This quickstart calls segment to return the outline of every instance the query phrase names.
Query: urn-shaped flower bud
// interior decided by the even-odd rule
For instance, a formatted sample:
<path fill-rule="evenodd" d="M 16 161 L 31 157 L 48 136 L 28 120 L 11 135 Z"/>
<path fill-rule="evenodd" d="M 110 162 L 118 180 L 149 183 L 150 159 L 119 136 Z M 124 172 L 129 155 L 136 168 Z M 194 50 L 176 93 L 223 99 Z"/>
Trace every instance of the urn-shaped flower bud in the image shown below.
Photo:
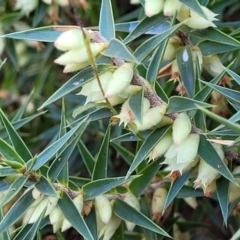
<path fill-rule="evenodd" d="M 198 204 L 197 205 L 197 201 L 195 197 L 187 197 L 185 198 L 184 199 L 184 200 L 191 208 L 196 209 Z"/>
<path fill-rule="evenodd" d="M 55 47 L 60 50 L 65 51 L 76 49 L 84 47 L 84 36 L 82 30 L 76 29 L 72 29 L 64 32 L 58 37 L 54 44 Z"/>
<path fill-rule="evenodd" d="M 167 44 L 163 58 L 163 61 L 167 61 L 171 60 L 176 57 L 176 53 L 178 48 L 179 48 L 180 44 L 180 39 L 177 37 L 171 37 L 169 40 L 168 44 Z"/>
<path fill-rule="evenodd" d="M 83 207 L 83 196 L 81 193 L 72 200 L 74 205 L 79 213 L 81 214 Z M 64 219 L 62 223 L 61 230 L 62 232 L 68 229 L 72 226 L 70 222 L 65 218 Z"/>
<path fill-rule="evenodd" d="M 138 131 L 143 131 L 152 128 L 156 127 L 157 124 L 160 123 L 165 113 L 168 106 L 168 105 L 163 103 L 161 106 L 157 106 L 149 109 L 144 115 L 142 121 L 142 122 L 137 121 L 139 120 L 134 120 L 133 123 L 135 124 Z"/>
<path fill-rule="evenodd" d="M 224 71 L 224 68 L 221 62 L 221 61 L 217 55 L 207 55 L 209 56 L 204 56 L 203 59 L 203 68 L 210 74 L 214 77 L 215 77 Z"/>
<path fill-rule="evenodd" d="M 54 62 L 60 65 L 63 65 L 76 64 L 84 62 L 89 61 L 89 59 L 87 51 L 85 47 L 83 47 L 79 49 L 74 49 L 66 52 L 59 57 Z M 92 54 L 94 57 L 98 55 L 101 51 L 105 49 L 107 45 L 106 43 L 90 43 L 90 47 L 92 52 Z"/>
<path fill-rule="evenodd" d="M 164 210 L 163 208 L 166 200 L 167 194 L 167 190 L 164 188 L 159 187 L 154 191 L 152 200 L 151 207 L 152 211 L 153 219 L 159 220 L 161 217 Z"/>
<path fill-rule="evenodd" d="M 176 145 L 173 143 L 168 150 L 165 155 L 166 159 L 170 159 L 176 157 L 177 157 L 177 163 L 193 162 L 197 154 L 200 138 L 198 134 L 189 134 L 187 137 L 181 144 L 177 145 Z"/>
<path fill-rule="evenodd" d="M 219 178 L 221 176 L 219 172 L 203 160 L 201 159 L 199 164 L 198 171 L 198 176 L 196 180 L 194 182 L 194 186 L 195 188 L 202 187 L 204 191 L 206 190 L 207 186 L 209 186 L 214 180 Z M 213 146 L 222 162 L 226 162 L 227 164 L 227 160 L 224 159 L 224 153 L 221 145 L 220 144 L 212 143 L 212 147 Z M 219 167 L 221 167 L 220 165 Z"/>
<path fill-rule="evenodd" d="M 163 12 L 165 16 L 173 16 L 181 7 L 182 5 L 183 4 L 178 1 L 180 0 L 166 0 L 164 4 Z"/>
<path fill-rule="evenodd" d="M 49 197 L 48 196 L 49 200 L 46 211 L 44 217 L 50 214 L 51 214 L 51 213 L 54 209 L 56 206 L 59 199 L 58 197 Z"/>
<path fill-rule="evenodd" d="M 168 132 L 168 133 L 164 135 L 164 136 L 151 151 L 148 156 L 149 160 L 153 160 L 164 155 L 169 148 L 172 144 L 173 142 L 171 133 Z"/>
<path fill-rule="evenodd" d="M 109 82 L 105 93 L 105 98 L 109 98 L 121 92 L 130 85 L 131 82 L 133 77 L 133 64 L 131 63 L 125 63 L 119 67 L 113 74 L 112 77 Z"/>
<path fill-rule="evenodd" d="M 235 184 L 231 182 L 230 181 L 229 190 L 229 202 L 232 202 L 238 199 L 240 199 L 240 187 Z M 233 169 L 232 174 L 235 175 L 240 173 L 240 166 L 237 166 L 237 167 Z M 240 185 L 240 178 L 235 178 L 236 183 L 239 185 Z"/>
<path fill-rule="evenodd" d="M 190 13 L 190 8 L 186 7 L 188 6 L 182 5 L 178 12 L 177 13 L 177 20 L 181 22 L 187 19 L 191 16 Z"/>
<path fill-rule="evenodd" d="M 129 192 L 126 192 L 124 196 L 123 201 L 130 205 L 130 206 L 134 208 L 138 211 L 140 211 L 140 205 L 138 200 L 136 196 Z M 128 231 L 132 232 L 136 224 L 128 221 L 125 221 L 126 226 Z"/>
<path fill-rule="evenodd" d="M 111 218 L 112 214 L 112 207 L 110 202 L 108 198 L 104 195 L 100 195 L 95 198 L 95 207 L 98 212 L 100 219 L 106 224 L 108 224 Z"/>
<path fill-rule="evenodd" d="M 198 61 L 200 69 L 201 70 L 202 70 L 203 60 L 202 52 L 201 51 L 199 47 L 197 46 L 193 46 L 192 48 L 192 52 L 193 60 L 195 63 L 195 65 L 197 61 Z"/>
<path fill-rule="evenodd" d="M 163 10 L 165 0 L 145 0 L 145 4 L 144 7 L 146 16 L 151 17 L 159 13 Z"/>
<path fill-rule="evenodd" d="M 15 7 L 14 5 L 14 10 L 21 10 L 22 13 L 28 16 L 30 12 L 31 12 L 35 9 L 37 8 L 38 2 L 37 0 L 30 0 L 32 1 L 24 0 L 16 0 Z"/>
<path fill-rule="evenodd" d="M 173 128 L 173 132 L 172 134 L 173 140 L 176 146 L 182 143 L 187 137 L 190 134 L 191 130 L 191 123 L 190 119 L 186 113 L 180 113 L 176 118 L 173 123 L 172 130 Z"/>
<path fill-rule="evenodd" d="M 64 216 L 62 212 L 58 206 L 56 206 L 49 216 L 50 222 L 53 227 L 53 231 L 54 233 L 58 231 L 61 227 L 64 219 Z"/>

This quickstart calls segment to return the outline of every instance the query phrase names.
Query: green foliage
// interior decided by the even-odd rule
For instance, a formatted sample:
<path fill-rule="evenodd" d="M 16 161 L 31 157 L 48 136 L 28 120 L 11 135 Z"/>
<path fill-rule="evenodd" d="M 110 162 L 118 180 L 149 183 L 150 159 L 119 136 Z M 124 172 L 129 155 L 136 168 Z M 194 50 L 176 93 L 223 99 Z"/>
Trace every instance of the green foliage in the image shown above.
<path fill-rule="evenodd" d="M 13 1 L 0 1 L 0 85 L 0 239 L 44 239 L 50 231 L 60 239 L 69 239 L 70 227 L 81 239 L 147 239 L 151 240 L 168 239 L 203 239 L 207 234 L 213 239 L 239 239 L 239 205 L 240 196 L 239 163 L 240 155 L 239 141 L 240 99 L 239 89 L 240 81 L 240 25 L 234 20 L 240 11 L 240 5 L 233 1 L 153 0 L 149 10 L 146 1 L 141 0 L 136 6 L 132 1 L 101 0 L 66 1 L 66 5 L 59 0 L 49 4 L 42 0 L 31 0 L 31 5 L 23 0 L 17 0 L 15 7 Z M 104 194 L 106 202 L 100 208 L 95 203 L 95 199 Z M 160 2 L 164 3 L 164 9 L 156 9 Z M 162 189 L 163 195 L 153 194 Z M 84 56 L 86 61 L 77 60 Z M 170 2 L 170 10 L 166 4 Z M 65 49 L 61 54 L 59 49 Z M 184 116 L 182 121 L 179 116 Z"/>

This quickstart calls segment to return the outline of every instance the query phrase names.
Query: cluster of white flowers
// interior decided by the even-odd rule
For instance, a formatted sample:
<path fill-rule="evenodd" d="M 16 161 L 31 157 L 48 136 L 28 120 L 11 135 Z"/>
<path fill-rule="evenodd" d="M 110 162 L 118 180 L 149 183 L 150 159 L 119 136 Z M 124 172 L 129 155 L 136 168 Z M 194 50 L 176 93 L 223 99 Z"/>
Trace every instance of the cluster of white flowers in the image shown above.
<path fill-rule="evenodd" d="M 184 5 L 178 0 L 145 0 L 145 5 L 144 7 L 146 16 L 151 17 L 161 12 L 166 16 L 173 16 L 177 11 L 177 20 L 181 22 L 184 21 L 185 24 L 190 27 L 196 29 L 202 29 L 210 27 L 216 27 L 216 25 L 212 22 L 217 20 L 215 17 L 218 15 L 214 13 L 204 6 L 201 6 L 202 11 L 206 17 L 207 18 L 204 18 L 195 12 L 191 9 Z"/>

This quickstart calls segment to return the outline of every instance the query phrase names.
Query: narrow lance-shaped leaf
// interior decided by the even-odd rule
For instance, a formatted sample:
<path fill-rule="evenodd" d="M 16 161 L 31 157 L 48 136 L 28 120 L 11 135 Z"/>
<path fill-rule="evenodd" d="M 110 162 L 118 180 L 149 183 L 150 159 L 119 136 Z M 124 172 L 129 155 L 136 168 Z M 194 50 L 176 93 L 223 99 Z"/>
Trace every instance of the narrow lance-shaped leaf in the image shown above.
<path fill-rule="evenodd" d="M 111 129 L 111 125 L 109 125 L 104 137 L 102 144 L 99 151 L 98 155 L 93 171 L 92 180 L 102 179 L 106 178 L 107 174 L 108 157 L 109 145 Z"/>
<path fill-rule="evenodd" d="M 110 39 L 115 37 L 115 30 L 113 14 L 111 0 L 102 0 L 100 15 L 99 26 L 99 30 L 102 36 L 108 40 L 109 42 L 110 40 Z"/>
<path fill-rule="evenodd" d="M 237 83 L 240 85 L 240 76 L 228 68 L 226 67 L 227 68 L 224 67 L 225 70 L 236 82 Z"/>
<path fill-rule="evenodd" d="M 134 158 L 134 154 L 121 145 L 114 142 L 111 143 L 111 144 L 113 147 L 122 158 L 123 158 L 130 166 Z"/>
<path fill-rule="evenodd" d="M 206 137 L 202 135 L 200 135 L 200 142 L 198 150 L 198 154 L 201 158 L 203 160 L 212 167 L 229 180 L 235 183 L 235 180 L 233 176 L 229 170 L 226 165 L 220 158 L 213 147 L 209 141 L 207 141 Z"/>
<path fill-rule="evenodd" d="M 158 142 L 161 138 L 159 137 L 166 135 L 164 134 L 168 131 L 169 127 L 162 127 L 164 128 L 154 130 L 148 137 L 144 142 L 139 150 L 136 155 L 130 167 L 126 176 L 127 179 L 131 174 L 141 163 L 148 155 L 149 153 L 152 149 Z"/>
<path fill-rule="evenodd" d="M 122 219 L 128 221 L 132 222 L 139 226 L 146 228 L 161 235 L 168 237 L 170 237 L 167 233 L 156 224 L 150 219 L 148 218 L 143 214 L 139 212 L 135 209 L 126 203 L 118 199 L 116 199 L 113 206 L 113 210 L 116 215 Z"/>
<path fill-rule="evenodd" d="M 27 191 L 29 192 L 25 192 L 14 204 L 4 217 L 0 223 L 0 235 L 7 229 L 11 226 L 16 222 L 18 221 L 18 220 L 25 212 L 35 200 L 32 196 L 32 191 Z"/>
<path fill-rule="evenodd" d="M 40 179 L 35 186 L 37 189 L 45 195 L 53 197 L 58 197 L 58 194 L 53 186 L 53 182 L 52 184 L 46 177 L 42 175 Z"/>
<path fill-rule="evenodd" d="M 228 179 L 224 178 L 221 178 L 216 181 L 217 185 L 217 195 L 220 206 L 224 221 L 225 224 L 227 224 L 228 214 L 228 198 L 229 194 L 228 193 L 229 187 L 229 183 Z"/>
<path fill-rule="evenodd" d="M 32 155 L 27 147 L 12 125 L 7 118 L 1 109 L 0 110 L 0 116 L 3 123 L 8 133 L 8 135 L 10 139 L 13 146 L 17 152 L 25 162 L 32 158 Z"/>
<path fill-rule="evenodd" d="M 62 198 L 59 199 L 58 204 L 66 219 L 69 221 L 76 231 L 77 231 L 86 239 L 90 240 L 94 240 L 94 239 L 89 229 L 82 216 L 78 211 L 74 205 L 74 204 L 67 194 L 64 192 L 63 191 Z"/>

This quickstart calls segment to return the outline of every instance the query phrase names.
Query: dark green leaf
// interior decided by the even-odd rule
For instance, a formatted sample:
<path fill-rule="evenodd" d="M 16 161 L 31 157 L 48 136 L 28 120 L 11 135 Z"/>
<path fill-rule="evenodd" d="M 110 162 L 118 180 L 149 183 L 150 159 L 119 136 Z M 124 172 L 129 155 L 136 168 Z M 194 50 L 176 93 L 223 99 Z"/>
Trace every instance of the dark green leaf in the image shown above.
<path fill-rule="evenodd" d="M 89 215 L 85 216 L 84 218 L 86 225 L 87 223 L 88 228 L 93 236 L 94 239 L 98 239 L 98 235 L 97 230 L 98 230 L 96 220 L 96 216 L 95 211 L 93 208 Z"/>
<path fill-rule="evenodd" d="M 191 48 L 188 46 L 184 47 L 182 47 L 178 49 L 176 57 L 181 77 L 182 80 L 187 93 L 190 98 L 193 98 L 195 91 L 195 75 L 193 59 Z"/>
<path fill-rule="evenodd" d="M 123 60 L 131 62 L 138 64 L 139 64 L 138 60 L 135 57 L 131 51 L 119 40 L 114 38 L 115 39 L 111 39 L 110 41 L 107 49 L 101 53 L 102 55 L 110 57 L 123 59 Z"/>
<path fill-rule="evenodd" d="M 53 197 L 59 197 L 59 196 L 54 187 L 53 186 L 53 185 L 46 177 L 42 175 L 40 179 L 35 186 L 39 191 L 45 195 Z"/>
<path fill-rule="evenodd" d="M 47 13 L 47 12 L 49 5 L 48 5 L 42 1 L 41 0 L 38 4 L 38 6 L 35 12 L 32 25 L 34 26 L 32 27 L 36 27 Z"/>
<path fill-rule="evenodd" d="M 5 115 L 1 109 L 0 110 L 0 116 L 3 123 L 8 133 L 8 135 L 10 139 L 13 146 L 17 152 L 25 162 L 30 159 L 32 158 L 32 156 L 29 150 L 21 138 L 15 130 L 11 123 L 10 123 L 8 119 Z"/>
<path fill-rule="evenodd" d="M 116 215 L 122 219 L 128 221 L 132 222 L 139 226 L 146 228 L 154 232 L 167 237 L 170 237 L 167 233 L 151 220 L 141 213 L 126 203 L 118 199 L 116 199 L 113 206 L 113 210 Z"/>
<path fill-rule="evenodd" d="M 0 168 L 0 176 L 3 177 L 7 176 L 12 175 L 18 174 L 18 171 L 10 167 L 2 167 L 4 168 Z"/>
<path fill-rule="evenodd" d="M 178 112 L 182 112 L 191 110 L 198 109 L 197 105 L 201 106 L 203 108 L 212 107 L 214 106 L 207 103 L 199 101 L 197 101 L 193 99 L 184 97 L 177 96 L 173 96 L 169 98 L 169 102 L 168 104 L 169 106 L 167 110 L 167 114 L 175 113 Z"/>
<path fill-rule="evenodd" d="M 136 119 L 140 122 L 142 122 L 143 112 L 143 108 L 142 110 L 143 103 L 144 91 L 142 90 L 140 91 L 136 94 L 131 96 L 128 101 L 129 101 L 129 106 Z"/>
<path fill-rule="evenodd" d="M 127 179 L 131 174 L 141 163 L 148 155 L 149 153 L 152 149 L 158 142 L 161 138 L 161 136 L 164 136 L 168 130 L 170 128 L 168 127 L 162 127 L 164 128 L 154 130 L 148 137 L 144 142 L 139 150 L 136 155 L 130 167 L 126 176 Z"/>
<path fill-rule="evenodd" d="M 209 141 L 207 141 L 206 137 L 202 135 L 200 135 L 200 142 L 198 150 L 198 154 L 202 160 L 203 160 L 212 167 L 216 170 L 222 175 L 234 183 L 235 183 L 235 180 L 231 173 L 224 162 L 221 160 L 213 147 Z"/>
<path fill-rule="evenodd" d="M 240 85 L 240 76 L 239 75 L 228 68 L 224 68 L 225 70 L 236 82 L 237 83 Z"/>
<path fill-rule="evenodd" d="M 95 163 L 92 176 L 92 180 L 102 179 L 106 178 L 107 174 L 108 157 L 109 145 L 111 129 L 111 125 L 109 125 L 104 137 L 102 144 L 99 151 L 97 159 L 95 162 Z"/>
<path fill-rule="evenodd" d="M 123 158 L 130 166 L 134 158 L 134 154 L 128 150 L 124 147 L 119 144 L 112 142 L 111 144 L 113 147 L 122 158 Z"/>
<path fill-rule="evenodd" d="M 59 199 L 58 204 L 66 219 L 69 221 L 76 231 L 78 231 L 82 236 L 84 238 L 88 240 L 94 240 L 90 230 L 84 220 L 81 214 L 79 213 L 71 199 L 68 196 L 64 191 L 61 198 Z"/>
<path fill-rule="evenodd" d="M 102 0 L 100 15 L 99 26 L 99 30 L 102 36 L 109 41 L 113 38 L 115 38 L 115 31 L 114 20 L 113 16 L 111 0 Z"/>
<path fill-rule="evenodd" d="M 18 220 L 25 212 L 29 207 L 35 200 L 32 196 L 32 192 L 30 191 L 28 191 L 24 193 L 14 204 L 4 217 L 2 221 L 0 223 L 0 234 L 2 233 L 16 222 L 18 221 Z"/>
<path fill-rule="evenodd" d="M 216 181 L 217 185 L 217 195 L 220 206 L 224 221 L 225 225 L 227 225 L 228 211 L 228 199 L 229 193 L 228 195 L 229 185 L 229 181 L 225 178 L 221 178 Z"/>

